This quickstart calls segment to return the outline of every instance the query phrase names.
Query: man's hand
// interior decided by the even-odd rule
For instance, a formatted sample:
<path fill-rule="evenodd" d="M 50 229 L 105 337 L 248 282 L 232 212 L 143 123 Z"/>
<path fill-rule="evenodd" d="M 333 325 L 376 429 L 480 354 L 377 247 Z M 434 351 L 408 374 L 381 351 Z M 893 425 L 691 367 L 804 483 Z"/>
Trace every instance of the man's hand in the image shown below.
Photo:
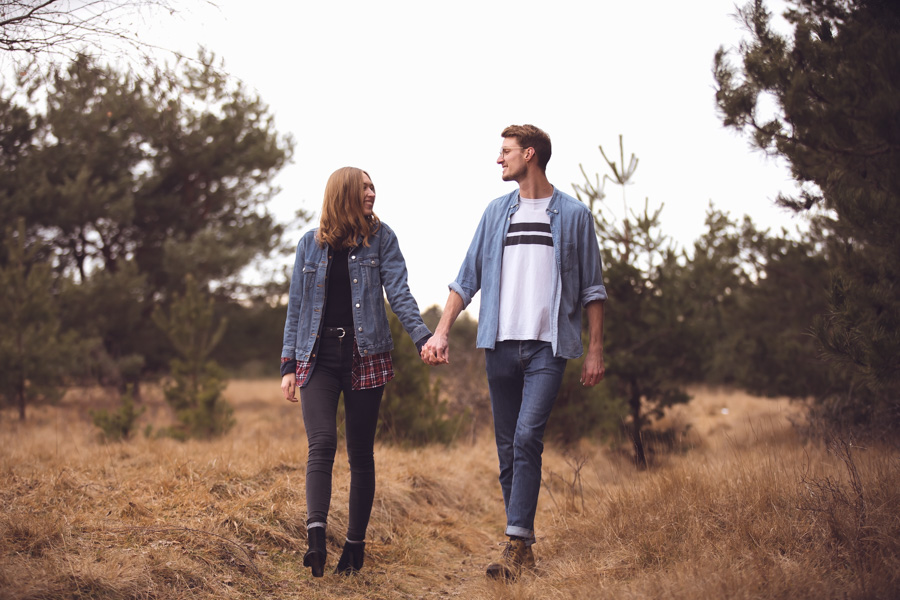
<path fill-rule="evenodd" d="M 457 292 L 451 291 L 440 320 L 432 336 L 421 349 L 420 356 L 424 362 L 432 366 L 449 363 L 449 343 L 448 338 L 450 329 L 464 307 L 463 300 Z"/>
<path fill-rule="evenodd" d="M 298 400 L 295 395 L 296 385 L 296 373 L 288 373 L 282 377 L 281 388 L 282 392 L 285 399 L 291 402 L 297 402 Z"/>
<path fill-rule="evenodd" d="M 605 367 L 603 355 L 603 344 L 602 340 L 603 328 L 604 306 L 603 301 L 592 301 L 585 306 L 588 318 L 590 339 L 588 349 L 583 365 L 580 382 L 586 387 L 591 387 L 601 382 L 605 375 Z"/>
<path fill-rule="evenodd" d="M 433 366 L 449 363 L 449 343 L 446 335 L 435 334 L 429 339 L 423 347 L 421 353 L 422 360 L 427 364 Z"/>
<path fill-rule="evenodd" d="M 601 382 L 605 375 L 605 367 L 602 349 L 598 351 L 589 351 L 586 356 L 583 366 L 580 381 L 584 387 L 591 387 Z"/>

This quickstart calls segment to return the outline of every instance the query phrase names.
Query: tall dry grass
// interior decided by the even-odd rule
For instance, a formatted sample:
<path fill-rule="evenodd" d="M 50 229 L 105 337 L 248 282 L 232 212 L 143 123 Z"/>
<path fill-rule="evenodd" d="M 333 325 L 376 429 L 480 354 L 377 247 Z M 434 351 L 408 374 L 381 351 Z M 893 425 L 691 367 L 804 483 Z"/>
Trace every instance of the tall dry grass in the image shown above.
<path fill-rule="evenodd" d="M 896 450 L 854 447 L 837 438 L 830 448 L 800 439 L 790 421 L 803 417 L 800 407 L 723 391 L 698 390 L 692 403 L 671 413 L 665 426 L 685 432 L 673 452 L 655 456 L 652 470 L 636 472 L 624 452 L 587 443 L 565 453 L 549 446 L 545 451 L 544 482 L 538 514 L 538 571 L 510 585 L 484 580 L 483 567 L 498 556 L 504 521 L 493 441 L 488 435 L 452 448 L 432 447 L 416 450 L 377 446 L 378 486 L 364 568 L 358 577 L 312 579 L 301 563 L 305 546 L 304 471 L 306 448 L 298 407 L 279 399 L 277 380 L 231 383 L 226 393 L 235 410 L 238 425 L 227 437 L 209 442 L 181 442 L 137 436 L 131 441 L 110 444 L 99 442 L 86 410 L 114 402 L 99 391 L 70 393 L 59 407 L 34 409 L 23 426 L 11 412 L 0 416 L 0 599 L 139 598 L 158 599 L 205 598 L 557 598 L 562 599 L 627 598 L 896 598 L 900 585 L 900 463 Z M 344 458 L 337 460 L 329 538 L 329 567 L 334 567 L 346 524 L 348 472 Z M 159 394 L 149 393 L 144 419 L 158 426 L 170 418 Z"/>

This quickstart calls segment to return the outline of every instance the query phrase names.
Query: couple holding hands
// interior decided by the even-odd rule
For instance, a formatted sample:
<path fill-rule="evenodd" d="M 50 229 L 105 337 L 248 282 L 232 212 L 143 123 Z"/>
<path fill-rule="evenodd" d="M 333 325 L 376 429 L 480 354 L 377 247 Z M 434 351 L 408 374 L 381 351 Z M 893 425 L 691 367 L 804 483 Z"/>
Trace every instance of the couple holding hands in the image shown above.
<path fill-rule="evenodd" d="M 390 352 L 393 346 L 384 304 L 384 295 L 427 364 L 438 365 L 449 362 L 448 332 L 462 310 L 481 292 L 476 346 L 484 349 L 499 464 L 499 478 L 507 516 L 505 548 L 499 560 L 487 567 L 487 576 L 509 581 L 533 566 L 534 522 L 540 485 L 544 431 L 568 361 L 582 356 L 582 308 L 588 317 L 589 342 L 580 381 L 593 387 L 604 378 L 602 331 L 606 293 L 592 215 L 585 205 L 551 185 L 545 173 L 552 149 L 549 135 L 531 124 L 504 128 L 498 159 L 504 181 L 516 181 L 518 189 L 491 202 L 482 216 L 433 335 L 425 325 L 407 283 L 407 269 L 394 232 L 374 214 L 375 187 L 368 173 L 353 167 L 342 168 L 331 175 L 326 186 L 319 227 L 305 234 L 298 245 L 289 294 L 281 360 L 282 392 L 287 401 L 300 402 L 308 443 L 306 482 L 308 549 L 303 558 L 315 577 L 323 576 L 327 553 L 325 533 L 331 495 L 333 464 L 337 445 L 336 414 L 340 394 L 344 394 L 346 444 L 351 473 L 348 532 L 335 572 L 351 576 L 363 567 L 366 532 L 375 496 L 374 440 L 383 390 L 394 374 Z"/>

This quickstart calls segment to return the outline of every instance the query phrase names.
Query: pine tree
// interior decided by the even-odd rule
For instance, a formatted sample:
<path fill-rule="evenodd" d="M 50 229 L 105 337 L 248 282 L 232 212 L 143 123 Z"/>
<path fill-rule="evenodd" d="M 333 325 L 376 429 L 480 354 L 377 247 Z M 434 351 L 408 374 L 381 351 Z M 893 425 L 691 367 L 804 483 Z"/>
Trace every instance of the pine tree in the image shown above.
<path fill-rule="evenodd" d="M 601 146 L 600 150 L 614 176 L 591 179 L 585 174 L 585 185 L 575 187 L 578 198 L 587 204 L 593 214 L 604 266 L 604 280 L 609 297 L 605 309 L 605 348 L 607 372 L 606 381 L 613 397 L 627 402 L 630 415 L 630 434 L 636 463 L 641 469 L 649 465 L 642 436 L 648 425 L 661 416 L 667 407 L 688 401 L 689 397 L 682 387 L 684 382 L 683 367 L 691 355 L 689 329 L 683 317 L 682 297 L 677 293 L 677 284 L 682 267 L 677 254 L 669 239 L 660 232 L 660 208 L 650 213 L 646 200 L 643 212 L 635 212 L 628 206 L 624 187 L 631 182 L 639 160 L 632 154 L 626 168 L 621 135 L 619 141 L 621 166 L 607 158 Z M 623 211 L 618 222 L 613 216 L 615 212 L 606 200 L 605 183 L 609 179 L 622 188 Z"/>
<path fill-rule="evenodd" d="M 266 204 L 276 190 L 273 178 L 291 156 L 292 138 L 276 133 L 272 114 L 260 98 L 220 71 L 213 56 L 204 54 L 196 61 L 182 61 L 143 77 L 99 64 L 97 60 L 82 56 L 35 82 L 34 89 L 0 89 L 0 208 L 0 224 L 25 217 L 28 237 L 47 241 L 55 271 L 73 282 L 63 290 L 69 297 L 60 304 L 62 325 L 102 340 L 106 356 L 98 357 L 107 383 L 137 384 L 140 376 L 167 369 L 166 340 L 149 319 L 155 306 L 179 291 L 188 273 L 205 284 L 213 280 L 223 296 L 238 295 L 244 268 L 282 249 L 283 224 L 277 223 Z"/>
<path fill-rule="evenodd" d="M 170 433 L 177 438 L 196 437 L 209 437 L 224 434 L 233 426 L 232 409 L 220 395 L 226 386 L 225 373 L 209 356 L 222 338 L 227 324 L 225 320 L 215 321 L 213 300 L 205 295 L 199 283 L 189 275 L 186 279 L 185 292 L 171 303 L 168 316 L 161 308 L 154 312 L 153 321 L 167 336 L 180 357 L 170 360 L 172 382 L 164 390 L 166 399 L 175 411 L 181 426 L 172 429 Z"/>
<path fill-rule="evenodd" d="M 711 207 L 706 218 L 707 231 L 693 245 L 693 256 L 686 266 L 684 277 L 695 305 L 686 315 L 696 330 L 702 354 L 697 379 L 708 383 L 735 386 L 757 395 L 807 398 L 833 392 L 840 384 L 834 373 L 820 358 L 820 349 L 811 333 L 814 317 L 825 309 L 828 274 L 820 240 L 814 230 L 794 238 L 785 231 L 775 234 L 757 228 L 748 216 L 738 223 Z"/>
<path fill-rule="evenodd" d="M 6 231 L 5 262 L 0 268 L 0 366 L 0 393 L 6 401 L 17 407 L 20 420 L 26 419 L 26 405 L 38 401 L 56 401 L 61 397 L 68 356 L 77 351 L 72 337 L 61 332 L 52 289 L 53 278 L 49 265 L 37 259 L 38 249 L 26 247 L 26 229 L 24 221 L 20 219 L 16 228 Z"/>
<path fill-rule="evenodd" d="M 740 65 L 734 66 L 724 48 L 715 57 L 716 98 L 725 125 L 747 133 L 760 151 L 788 159 L 794 178 L 803 186 L 799 197 L 779 197 L 779 203 L 797 210 L 816 210 L 816 226 L 827 234 L 825 251 L 832 275 L 829 307 L 816 326 L 816 335 L 834 368 L 852 375 L 849 386 L 825 399 L 830 405 L 829 412 L 843 421 L 900 431 L 900 265 L 900 168 L 900 33 L 900 4 L 887 0 L 796 0 L 784 15 L 793 28 L 792 40 L 775 32 L 763 1 L 757 0 L 739 12 L 751 37 L 740 48 Z M 770 109 L 769 98 L 775 100 L 774 115 Z"/>

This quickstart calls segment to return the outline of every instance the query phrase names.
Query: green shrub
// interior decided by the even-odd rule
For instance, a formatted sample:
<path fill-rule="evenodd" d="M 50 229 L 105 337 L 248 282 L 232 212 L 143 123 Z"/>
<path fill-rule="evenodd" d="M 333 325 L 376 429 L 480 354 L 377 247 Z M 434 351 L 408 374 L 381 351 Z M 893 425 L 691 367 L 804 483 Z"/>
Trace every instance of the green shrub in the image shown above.
<path fill-rule="evenodd" d="M 386 385 L 379 416 L 378 439 L 385 442 L 402 445 L 424 445 L 430 443 L 449 443 L 454 440 L 465 417 L 465 413 L 450 415 L 447 402 L 440 399 L 440 382 L 430 383 L 430 367 L 422 362 L 414 344 L 404 330 L 399 320 L 392 312 L 388 314 L 394 345 L 392 356 L 396 378 Z"/>
<path fill-rule="evenodd" d="M 593 387 L 586 387 L 581 384 L 580 379 L 584 356 L 569 361 L 547 426 L 545 438 L 566 446 L 576 443 L 582 438 L 608 439 L 620 433 L 622 425 L 628 414 L 628 407 L 624 399 L 614 396 L 605 382 Z"/>
<path fill-rule="evenodd" d="M 145 411 L 145 407 L 136 408 L 130 386 L 122 397 L 120 406 L 114 413 L 103 409 L 89 412 L 94 425 L 100 429 L 104 438 L 113 441 L 125 440 L 129 439 L 134 429 L 137 420 Z"/>
<path fill-rule="evenodd" d="M 226 386 L 224 370 L 212 361 L 206 361 L 197 372 L 197 365 L 174 358 L 170 363 L 172 374 L 172 381 L 164 389 L 164 394 L 167 401 L 174 410 L 179 423 L 175 426 L 162 430 L 163 434 L 182 440 L 189 438 L 207 438 L 221 435 L 228 432 L 234 424 L 233 409 L 220 397 Z"/>

